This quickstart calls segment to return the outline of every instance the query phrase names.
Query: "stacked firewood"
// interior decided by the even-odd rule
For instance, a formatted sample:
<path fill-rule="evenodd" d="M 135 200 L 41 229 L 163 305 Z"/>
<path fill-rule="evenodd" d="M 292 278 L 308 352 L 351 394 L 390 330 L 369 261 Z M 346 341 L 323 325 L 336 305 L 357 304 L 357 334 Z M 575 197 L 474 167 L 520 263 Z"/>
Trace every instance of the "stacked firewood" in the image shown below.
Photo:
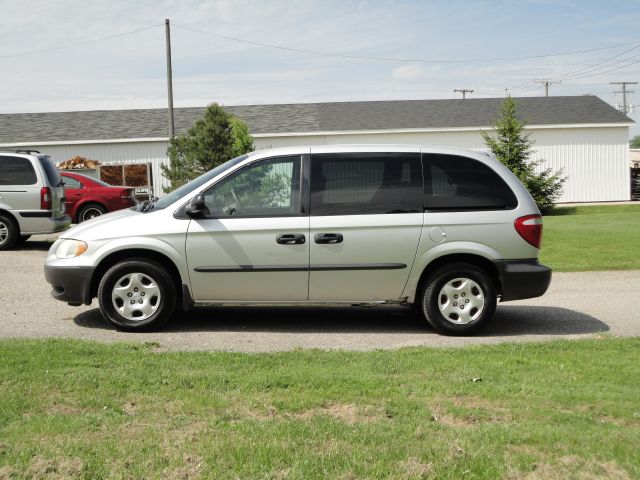
<path fill-rule="evenodd" d="M 86 169 L 96 169 L 100 165 L 100 161 L 92 160 L 80 156 L 76 156 L 70 159 L 59 163 L 58 168 L 63 170 Z"/>

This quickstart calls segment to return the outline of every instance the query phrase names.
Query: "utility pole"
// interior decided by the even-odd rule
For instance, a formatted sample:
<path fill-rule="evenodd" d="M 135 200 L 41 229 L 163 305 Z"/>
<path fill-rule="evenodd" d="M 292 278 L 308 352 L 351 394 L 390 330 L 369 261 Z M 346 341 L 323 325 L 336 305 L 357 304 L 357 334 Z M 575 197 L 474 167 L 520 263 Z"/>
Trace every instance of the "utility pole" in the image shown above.
<path fill-rule="evenodd" d="M 628 115 L 627 94 L 632 94 L 635 92 L 626 89 L 627 85 L 631 85 L 638 84 L 638 82 L 631 82 L 625 81 L 623 82 L 610 82 L 610 84 L 615 85 L 622 85 L 622 90 L 613 92 L 614 94 L 621 93 L 623 94 L 623 105 L 621 111 L 624 115 Z"/>
<path fill-rule="evenodd" d="M 175 134 L 173 103 L 172 75 L 171 56 L 170 29 L 170 24 L 169 19 L 165 19 L 166 47 L 167 80 L 168 90 L 168 105 L 169 127 L 169 138 L 172 139 Z"/>
<path fill-rule="evenodd" d="M 534 83 L 540 83 L 544 85 L 545 87 L 545 97 L 549 97 L 549 86 L 553 84 L 559 84 L 562 82 L 560 81 L 553 81 L 546 79 L 542 79 L 540 80 L 535 80 Z"/>
<path fill-rule="evenodd" d="M 463 99 L 466 99 L 466 94 L 468 93 L 472 93 L 475 91 L 471 89 L 454 89 L 454 96 L 456 92 L 458 92 L 462 93 L 463 97 Z"/>

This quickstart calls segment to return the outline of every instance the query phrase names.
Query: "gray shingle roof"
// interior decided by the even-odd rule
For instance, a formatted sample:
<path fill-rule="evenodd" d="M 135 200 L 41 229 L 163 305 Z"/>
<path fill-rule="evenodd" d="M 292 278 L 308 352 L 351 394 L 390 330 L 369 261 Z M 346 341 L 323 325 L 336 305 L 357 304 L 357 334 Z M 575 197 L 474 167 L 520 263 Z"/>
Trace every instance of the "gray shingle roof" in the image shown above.
<path fill-rule="evenodd" d="M 377 101 L 304 104 L 289 104 L 230 106 L 224 108 L 244 120 L 253 134 L 336 131 L 486 127 L 493 125 L 498 117 L 502 99 L 480 99 Z M 167 109 L 138 109 L 131 110 L 78 111 L 74 112 L 7 114 L 0 114 L 0 143 L 96 140 L 168 137 Z M 516 99 L 520 118 L 532 125 L 630 123 L 630 119 L 596 96 L 566 96 L 562 97 L 525 97 Z M 184 133 L 203 113 L 204 107 L 175 109 L 175 124 L 177 133 Z"/>

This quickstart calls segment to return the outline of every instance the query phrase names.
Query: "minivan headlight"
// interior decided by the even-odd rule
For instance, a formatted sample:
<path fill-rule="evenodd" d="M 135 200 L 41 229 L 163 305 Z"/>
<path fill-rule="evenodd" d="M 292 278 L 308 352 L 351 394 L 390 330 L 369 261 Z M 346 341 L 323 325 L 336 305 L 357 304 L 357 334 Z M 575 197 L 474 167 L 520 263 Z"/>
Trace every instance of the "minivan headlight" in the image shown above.
<path fill-rule="evenodd" d="M 88 246 L 85 242 L 77 240 L 66 239 L 61 241 L 57 248 L 55 254 L 57 258 L 64 259 L 76 257 L 81 255 L 87 250 Z"/>

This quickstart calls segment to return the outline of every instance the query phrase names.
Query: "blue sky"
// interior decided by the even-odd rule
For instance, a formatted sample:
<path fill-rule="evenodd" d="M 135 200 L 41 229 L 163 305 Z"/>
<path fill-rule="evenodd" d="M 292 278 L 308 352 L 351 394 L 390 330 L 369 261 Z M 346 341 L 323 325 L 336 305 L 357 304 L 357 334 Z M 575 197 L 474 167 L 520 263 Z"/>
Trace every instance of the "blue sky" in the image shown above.
<path fill-rule="evenodd" d="M 598 1 L 523 0 L 519 1 L 216 1 L 176 0 L 46 1 L 0 0 L 0 113 L 166 107 L 163 18 L 171 18 L 175 106 L 200 106 L 215 101 L 227 105 L 269 103 L 454 98 L 453 88 L 475 89 L 471 97 L 501 96 L 510 87 L 514 96 L 544 95 L 544 87 L 531 81 L 544 78 L 563 80 L 550 88 L 551 95 L 595 94 L 615 106 L 622 101 L 608 82 L 640 80 L 640 1 L 622 0 Z M 291 48 L 355 56 L 424 60 L 464 60 L 456 63 L 413 61 L 372 61 L 289 52 L 224 39 L 192 31 L 196 30 Z M 63 46 L 151 26 L 147 30 L 87 44 L 29 55 L 7 56 Z M 578 54 L 516 60 L 496 60 L 616 46 Z M 640 104 L 640 84 L 629 98 L 631 105 Z M 640 106 L 631 117 L 640 120 Z M 640 133 L 636 125 L 631 133 Z"/>

